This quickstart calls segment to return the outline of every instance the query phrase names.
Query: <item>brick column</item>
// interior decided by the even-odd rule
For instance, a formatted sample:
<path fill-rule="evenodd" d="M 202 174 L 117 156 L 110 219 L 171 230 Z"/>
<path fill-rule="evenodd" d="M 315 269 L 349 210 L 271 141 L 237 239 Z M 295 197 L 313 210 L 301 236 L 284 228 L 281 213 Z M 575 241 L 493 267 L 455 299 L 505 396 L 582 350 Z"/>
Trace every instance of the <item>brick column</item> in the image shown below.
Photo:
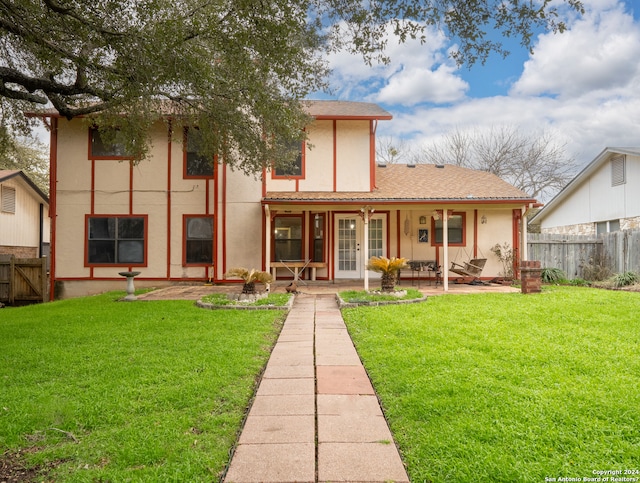
<path fill-rule="evenodd" d="M 522 261 L 520 266 L 521 276 L 521 290 L 523 294 L 536 293 L 541 293 L 541 261 Z"/>

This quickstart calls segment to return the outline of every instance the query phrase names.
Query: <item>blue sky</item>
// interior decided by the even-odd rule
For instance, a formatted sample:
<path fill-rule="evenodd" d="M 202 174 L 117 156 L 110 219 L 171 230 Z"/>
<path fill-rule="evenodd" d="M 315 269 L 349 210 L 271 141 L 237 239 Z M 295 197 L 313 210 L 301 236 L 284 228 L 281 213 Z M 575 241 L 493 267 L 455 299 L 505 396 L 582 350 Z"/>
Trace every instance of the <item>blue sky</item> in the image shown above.
<path fill-rule="evenodd" d="M 361 60 L 346 53 L 331 56 L 333 99 L 376 102 L 393 114 L 394 120 L 380 123 L 377 135 L 405 140 L 415 146 L 428 145 L 456 129 L 462 130 L 507 125 L 534 133 L 544 130 L 553 133 L 559 143 L 566 144 L 566 152 L 581 166 L 592 160 L 607 146 L 640 146 L 640 6 L 634 7 L 634 0 L 583 0 L 586 10 L 585 16 L 567 18 L 568 29 L 564 34 L 541 33 L 535 37 L 533 56 L 517 44 L 509 45 L 512 54 L 505 59 L 495 54 L 485 65 L 457 68 L 447 54 L 455 43 L 437 31 L 430 32 L 425 46 L 413 41 L 402 45 L 390 42 L 388 52 L 392 60 L 391 65 L 367 67 Z"/>

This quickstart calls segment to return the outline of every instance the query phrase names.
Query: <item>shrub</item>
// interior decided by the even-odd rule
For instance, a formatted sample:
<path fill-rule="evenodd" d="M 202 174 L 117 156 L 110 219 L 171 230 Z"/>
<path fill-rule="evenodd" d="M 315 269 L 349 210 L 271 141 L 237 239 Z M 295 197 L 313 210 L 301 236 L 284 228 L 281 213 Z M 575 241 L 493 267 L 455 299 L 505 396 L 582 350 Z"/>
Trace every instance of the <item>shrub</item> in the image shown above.
<path fill-rule="evenodd" d="M 245 294 L 256 294 L 255 285 L 256 281 L 266 284 L 270 284 L 273 280 L 272 276 L 268 272 L 258 271 L 254 269 L 249 270 L 245 268 L 234 268 L 225 273 L 224 277 L 241 278 L 244 283 L 242 293 Z"/>
<path fill-rule="evenodd" d="M 604 281 L 611 277 L 612 273 L 608 259 L 605 254 L 596 254 L 596 256 L 590 257 L 588 261 L 582 263 L 580 267 L 582 270 L 582 275 L 585 280 L 592 281 Z"/>
<path fill-rule="evenodd" d="M 381 283 L 381 290 L 388 292 L 393 291 L 396 283 L 398 273 L 401 269 L 406 268 L 406 258 L 399 258 L 393 257 L 389 258 L 383 257 L 371 257 L 367 266 L 367 269 L 382 274 Z"/>
<path fill-rule="evenodd" d="M 633 272 L 627 271 L 629 272 L 625 272 L 617 274 L 612 278 L 613 285 L 617 288 L 632 285 L 636 283 L 640 282 L 640 276 Z"/>
<path fill-rule="evenodd" d="M 590 282 L 581 278 L 577 278 L 570 280 L 568 283 L 573 286 L 590 286 L 591 284 Z"/>
<path fill-rule="evenodd" d="M 544 283 L 556 284 L 562 281 L 566 280 L 566 275 L 562 269 L 556 268 L 543 268 L 541 274 L 541 278 Z"/>
<path fill-rule="evenodd" d="M 501 272 L 504 277 L 509 279 L 513 278 L 514 273 L 513 271 L 514 257 L 514 253 L 509 243 L 505 242 L 503 245 L 497 244 L 493 246 L 490 250 L 492 252 L 497 256 L 503 267 L 503 271 Z"/>

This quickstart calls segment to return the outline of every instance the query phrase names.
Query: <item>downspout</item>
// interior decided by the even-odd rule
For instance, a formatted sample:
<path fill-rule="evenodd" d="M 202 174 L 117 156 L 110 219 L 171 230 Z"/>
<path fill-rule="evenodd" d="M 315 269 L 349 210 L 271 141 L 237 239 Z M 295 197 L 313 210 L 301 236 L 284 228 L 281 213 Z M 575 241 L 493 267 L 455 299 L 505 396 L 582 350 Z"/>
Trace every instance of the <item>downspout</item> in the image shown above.
<path fill-rule="evenodd" d="M 50 166 L 49 213 L 51 228 L 50 238 L 49 269 L 50 273 L 49 278 L 49 300 L 53 301 L 55 297 L 56 267 L 56 241 L 57 235 L 56 231 L 57 209 L 57 149 L 58 127 L 58 118 L 52 117 L 50 128 Z"/>
<path fill-rule="evenodd" d="M 38 244 L 39 248 L 38 258 L 41 258 L 43 255 L 43 249 L 44 239 L 43 235 L 44 227 L 44 207 L 43 203 L 39 203 L 39 240 Z"/>

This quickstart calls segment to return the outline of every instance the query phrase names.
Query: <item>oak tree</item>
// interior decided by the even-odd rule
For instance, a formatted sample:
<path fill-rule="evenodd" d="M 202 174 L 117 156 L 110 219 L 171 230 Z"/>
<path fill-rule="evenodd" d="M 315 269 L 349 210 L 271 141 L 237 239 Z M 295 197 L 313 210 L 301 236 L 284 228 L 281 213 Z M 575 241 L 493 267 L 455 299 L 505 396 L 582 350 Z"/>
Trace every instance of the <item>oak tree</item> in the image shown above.
<path fill-rule="evenodd" d="M 292 139 L 304 137 L 300 129 L 308 120 L 299 100 L 326 88 L 328 70 L 325 53 L 342 48 L 360 53 L 367 62 L 386 61 L 384 52 L 389 24 L 399 41 L 423 36 L 426 28 L 440 28 L 458 43 L 459 48 L 451 54 L 460 65 L 484 61 L 490 52 L 507 53 L 493 33 L 519 38 L 524 48 L 531 48 L 533 34 L 540 29 L 563 31 L 561 8 L 582 12 L 580 0 L 543 1 L 499 0 L 378 0 L 366 3 L 359 0 L 0 0 L 0 116 L 4 124 L 24 128 L 24 113 L 43 108 L 52 109 L 67 119 L 82 116 L 104 128 L 105 134 L 117 137 L 138 160 L 144 158 L 149 146 L 149 127 L 159 119 L 198 126 L 203 134 L 201 154 L 220 153 L 226 163 L 250 173 L 259 171 L 268 160 L 284 160 Z"/>

